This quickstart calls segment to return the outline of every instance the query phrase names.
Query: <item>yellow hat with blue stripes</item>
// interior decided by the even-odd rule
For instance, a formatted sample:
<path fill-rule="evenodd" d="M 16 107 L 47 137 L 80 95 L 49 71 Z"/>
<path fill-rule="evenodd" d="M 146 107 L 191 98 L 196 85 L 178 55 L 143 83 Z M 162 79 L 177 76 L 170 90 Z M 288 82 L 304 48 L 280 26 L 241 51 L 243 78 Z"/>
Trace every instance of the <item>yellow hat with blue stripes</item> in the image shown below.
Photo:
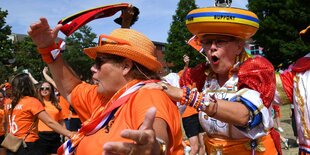
<path fill-rule="evenodd" d="M 249 39 L 255 34 L 259 27 L 259 20 L 257 16 L 253 12 L 246 10 L 238 8 L 213 7 L 212 7 L 208 7 L 204 8 L 201 8 L 193 10 L 186 15 L 186 24 L 189 31 L 195 35 L 199 37 L 203 35 L 209 35 L 207 34 L 218 35 L 226 35 L 235 37 L 243 39 Z"/>

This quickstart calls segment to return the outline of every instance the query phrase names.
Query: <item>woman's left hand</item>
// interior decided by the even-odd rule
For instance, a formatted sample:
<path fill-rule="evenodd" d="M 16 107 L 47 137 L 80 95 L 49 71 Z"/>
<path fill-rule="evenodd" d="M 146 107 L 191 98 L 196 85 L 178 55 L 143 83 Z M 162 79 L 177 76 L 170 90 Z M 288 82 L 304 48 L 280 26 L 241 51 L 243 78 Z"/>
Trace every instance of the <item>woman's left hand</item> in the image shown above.
<path fill-rule="evenodd" d="M 136 130 L 126 129 L 121 132 L 121 137 L 128 139 L 133 140 L 133 142 L 108 142 L 104 144 L 103 149 L 104 149 L 103 153 L 104 155 L 115 154 L 137 155 L 143 154 L 144 155 L 155 154 L 159 154 L 160 152 L 160 147 L 158 141 L 157 143 L 155 132 L 153 128 L 153 124 L 155 119 L 156 109 L 156 108 L 151 107 L 146 113 L 145 118 L 143 123 L 139 129 L 140 130 Z"/>

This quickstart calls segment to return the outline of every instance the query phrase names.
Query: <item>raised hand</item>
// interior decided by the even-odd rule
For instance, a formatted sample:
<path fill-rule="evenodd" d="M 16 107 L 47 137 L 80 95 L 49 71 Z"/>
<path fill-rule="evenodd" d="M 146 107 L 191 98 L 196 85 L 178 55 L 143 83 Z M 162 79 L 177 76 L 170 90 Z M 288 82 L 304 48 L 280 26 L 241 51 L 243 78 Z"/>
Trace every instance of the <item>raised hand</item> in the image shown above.
<path fill-rule="evenodd" d="M 49 71 L 47 66 L 45 66 L 43 70 L 43 74 L 47 74 L 48 72 Z"/>
<path fill-rule="evenodd" d="M 45 48 L 49 46 L 54 44 L 57 37 L 59 31 L 62 26 L 63 25 L 59 24 L 53 29 L 51 29 L 48 23 L 47 19 L 42 17 L 38 22 L 31 24 L 28 30 L 28 33 L 31 38 L 38 48 Z"/>
<path fill-rule="evenodd" d="M 117 154 L 136 155 L 141 154 L 145 155 L 154 154 L 159 154 L 160 152 L 160 147 L 156 139 L 155 130 L 154 132 L 153 125 L 155 119 L 156 109 L 157 108 L 151 107 L 146 113 L 145 118 L 143 123 L 139 129 L 140 130 L 136 130 L 126 129 L 121 132 L 121 136 L 124 138 L 132 140 L 134 142 L 108 142 L 104 144 L 103 149 L 104 147 L 104 153 L 102 153 L 106 155 L 113 154 Z"/>
<path fill-rule="evenodd" d="M 185 67 L 188 67 L 190 59 L 188 55 L 184 54 L 186 55 L 183 55 L 183 60 L 185 64 Z"/>

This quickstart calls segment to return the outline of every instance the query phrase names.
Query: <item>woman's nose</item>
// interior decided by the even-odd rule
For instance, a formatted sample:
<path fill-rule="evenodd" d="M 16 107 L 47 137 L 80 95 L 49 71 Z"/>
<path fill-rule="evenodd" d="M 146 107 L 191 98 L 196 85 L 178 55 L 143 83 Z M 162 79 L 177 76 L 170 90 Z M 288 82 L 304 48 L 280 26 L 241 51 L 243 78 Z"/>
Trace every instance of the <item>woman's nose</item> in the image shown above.
<path fill-rule="evenodd" d="M 93 65 L 92 66 L 90 69 L 92 73 L 94 73 L 98 72 L 98 70 L 95 66 L 95 64 Z"/>
<path fill-rule="evenodd" d="M 213 40 L 211 44 L 210 48 L 217 48 L 217 44 L 215 40 Z"/>

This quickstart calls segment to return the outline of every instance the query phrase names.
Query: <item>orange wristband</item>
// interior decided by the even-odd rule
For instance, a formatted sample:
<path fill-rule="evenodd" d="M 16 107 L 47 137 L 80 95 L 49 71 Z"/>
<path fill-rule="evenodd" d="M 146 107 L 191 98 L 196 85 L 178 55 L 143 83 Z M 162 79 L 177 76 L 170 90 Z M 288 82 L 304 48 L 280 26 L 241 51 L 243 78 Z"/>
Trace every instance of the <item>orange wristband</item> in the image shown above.
<path fill-rule="evenodd" d="M 61 54 L 60 45 L 58 45 L 55 43 L 45 48 L 38 48 L 38 50 L 41 55 L 42 59 L 45 63 L 49 64 L 53 62 L 58 58 L 62 55 Z"/>
<path fill-rule="evenodd" d="M 45 48 L 37 48 L 40 54 L 42 55 L 46 54 L 50 54 L 51 51 L 58 48 L 57 44 L 55 43 Z"/>

